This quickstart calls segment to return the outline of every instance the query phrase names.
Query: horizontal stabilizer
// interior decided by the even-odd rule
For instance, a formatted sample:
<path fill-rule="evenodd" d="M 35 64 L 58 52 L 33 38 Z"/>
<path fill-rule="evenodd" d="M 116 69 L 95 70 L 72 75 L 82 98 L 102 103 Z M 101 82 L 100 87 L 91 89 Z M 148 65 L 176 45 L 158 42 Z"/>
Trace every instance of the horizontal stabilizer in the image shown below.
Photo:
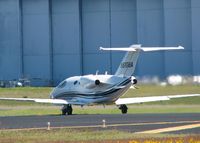
<path fill-rule="evenodd" d="M 106 48 L 100 47 L 100 50 L 111 51 L 125 51 L 126 53 L 116 72 L 115 75 L 121 77 L 128 77 L 132 76 L 135 70 L 136 65 L 137 61 L 137 60 L 139 56 L 140 51 L 148 52 L 152 51 L 156 51 L 171 50 L 176 50 L 185 49 L 181 46 L 175 47 L 141 47 L 141 45 L 139 44 L 137 45 L 131 45 L 130 47 L 126 47 L 110 48 Z"/>
<path fill-rule="evenodd" d="M 181 46 L 177 46 L 179 47 L 147 47 L 141 48 L 143 52 L 144 50 L 146 52 L 150 51 L 154 51 L 167 50 L 180 50 L 185 48 Z"/>
<path fill-rule="evenodd" d="M 142 51 L 146 52 L 153 51 L 170 50 L 178 50 L 183 49 L 185 48 L 181 46 L 175 47 L 141 47 L 141 45 L 133 45 L 129 47 L 110 48 L 106 48 L 100 47 L 100 50 L 113 51 L 129 51 L 127 52 L 134 51 Z"/>

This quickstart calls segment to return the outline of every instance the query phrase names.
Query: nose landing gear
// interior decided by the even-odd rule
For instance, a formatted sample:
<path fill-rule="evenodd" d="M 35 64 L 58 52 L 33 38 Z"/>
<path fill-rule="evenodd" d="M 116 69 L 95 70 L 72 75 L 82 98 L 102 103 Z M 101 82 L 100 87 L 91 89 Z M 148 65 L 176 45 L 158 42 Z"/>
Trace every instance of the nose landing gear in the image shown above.
<path fill-rule="evenodd" d="M 126 114 L 128 110 L 128 108 L 125 104 L 121 104 L 123 105 L 120 105 L 119 109 L 121 110 L 122 114 Z"/>
<path fill-rule="evenodd" d="M 69 115 L 72 115 L 73 110 L 71 105 L 69 103 L 68 105 L 64 105 L 62 109 L 61 108 L 62 112 L 62 115 L 67 115 L 65 114 Z"/>

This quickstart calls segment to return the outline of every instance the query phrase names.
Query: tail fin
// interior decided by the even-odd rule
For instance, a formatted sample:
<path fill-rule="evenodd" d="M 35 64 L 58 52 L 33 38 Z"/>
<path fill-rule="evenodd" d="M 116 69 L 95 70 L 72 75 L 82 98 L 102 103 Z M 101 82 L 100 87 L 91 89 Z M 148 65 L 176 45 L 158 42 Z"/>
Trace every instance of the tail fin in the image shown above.
<path fill-rule="evenodd" d="M 100 47 L 100 50 L 118 51 L 127 51 L 127 52 L 124 57 L 117 70 L 115 74 L 117 76 L 127 77 L 132 76 L 133 72 L 134 73 L 137 61 L 137 60 L 139 56 L 140 51 L 148 52 L 149 51 L 169 50 L 173 50 L 184 49 L 184 48 L 180 46 L 176 47 L 141 47 L 141 45 L 131 45 L 131 46 L 127 48 L 128 47 L 120 48 L 106 48 Z"/>

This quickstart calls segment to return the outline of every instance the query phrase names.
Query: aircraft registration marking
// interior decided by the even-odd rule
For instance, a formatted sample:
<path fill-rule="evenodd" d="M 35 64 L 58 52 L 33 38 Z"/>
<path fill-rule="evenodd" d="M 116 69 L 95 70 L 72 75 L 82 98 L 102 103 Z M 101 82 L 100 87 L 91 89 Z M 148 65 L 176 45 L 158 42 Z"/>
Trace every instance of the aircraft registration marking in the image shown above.
<path fill-rule="evenodd" d="M 121 63 L 120 67 L 123 68 L 129 68 L 133 67 L 133 62 L 124 62 L 122 63 Z"/>

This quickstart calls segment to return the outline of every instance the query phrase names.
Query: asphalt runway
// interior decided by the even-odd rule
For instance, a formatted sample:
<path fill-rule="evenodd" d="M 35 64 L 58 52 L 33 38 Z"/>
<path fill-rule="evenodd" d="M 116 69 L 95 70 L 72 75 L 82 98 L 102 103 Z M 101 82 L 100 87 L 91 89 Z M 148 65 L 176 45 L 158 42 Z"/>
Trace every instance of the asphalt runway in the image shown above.
<path fill-rule="evenodd" d="M 141 114 L 111 115 L 82 115 L 60 116 L 51 115 L 45 116 L 22 116 L 0 117 L 0 130 L 21 130 L 30 129 L 28 130 L 37 129 L 47 129 L 48 123 L 50 121 L 50 129 L 57 128 L 83 129 L 104 130 L 113 129 L 131 132 L 136 133 L 168 133 L 178 134 L 182 133 L 187 134 L 200 134 L 200 114 Z"/>

